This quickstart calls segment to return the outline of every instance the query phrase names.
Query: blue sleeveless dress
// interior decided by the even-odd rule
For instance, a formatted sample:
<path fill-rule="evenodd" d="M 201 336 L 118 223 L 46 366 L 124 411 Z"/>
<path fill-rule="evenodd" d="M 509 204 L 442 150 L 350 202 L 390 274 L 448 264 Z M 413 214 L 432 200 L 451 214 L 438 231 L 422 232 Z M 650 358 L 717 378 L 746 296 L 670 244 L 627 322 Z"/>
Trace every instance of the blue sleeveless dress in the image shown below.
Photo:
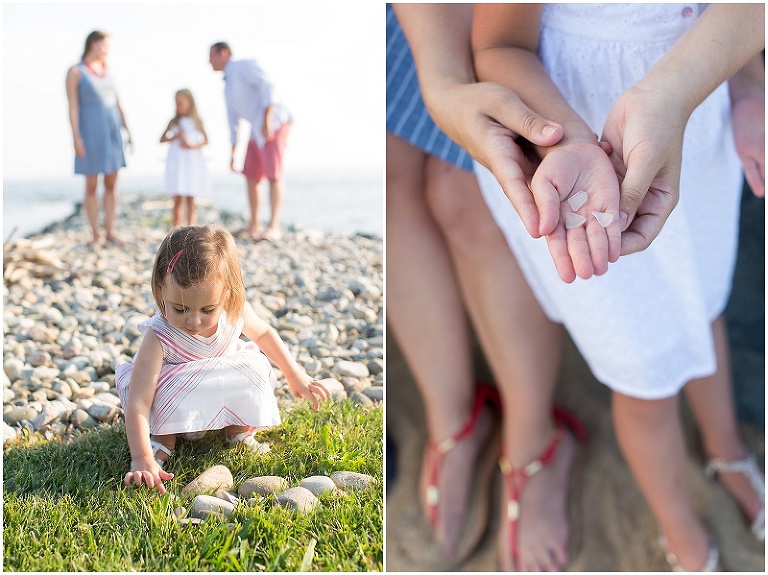
<path fill-rule="evenodd" d="M 78 66 L 81 78 L 77 88 L 79 105 L 79 131 L 85 147 L 86 154 L 84 158 L 75 157 L 74 173 L 84 175 L 111 174 L 126 165 L 124 156 L 121 130 L 122 122 L 117 105 L 117 95 L 112 78 L 108 72 L 101 76 L 97 75 L 81 62 Z"/>

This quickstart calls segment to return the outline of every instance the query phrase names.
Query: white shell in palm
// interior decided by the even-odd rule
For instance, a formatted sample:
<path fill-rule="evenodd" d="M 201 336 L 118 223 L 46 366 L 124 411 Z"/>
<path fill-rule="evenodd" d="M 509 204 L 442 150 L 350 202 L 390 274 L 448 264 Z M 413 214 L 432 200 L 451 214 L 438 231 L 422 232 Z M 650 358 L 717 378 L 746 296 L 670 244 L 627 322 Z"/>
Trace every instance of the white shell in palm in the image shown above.
<path fill-rule="evenodd" d="M 565 223 L 566 229 L 571 229 L 579 227 L 585 223 L 586 218 L 578 214 L 573 213 L 569 212 L 565 212 Z"/>
<path fill-rule="evenodd" d="M 607 227 L 613 220 L 613 215 L 608 213 L 593 211 L 592 214 L 603 228 Z"/>
<path fill-rule="evenodd" d="M 581 190 L 572 195 L 567 201 L 574 212 L 575 212 L 587 202 L 588 194 L 585 190 Z"/>

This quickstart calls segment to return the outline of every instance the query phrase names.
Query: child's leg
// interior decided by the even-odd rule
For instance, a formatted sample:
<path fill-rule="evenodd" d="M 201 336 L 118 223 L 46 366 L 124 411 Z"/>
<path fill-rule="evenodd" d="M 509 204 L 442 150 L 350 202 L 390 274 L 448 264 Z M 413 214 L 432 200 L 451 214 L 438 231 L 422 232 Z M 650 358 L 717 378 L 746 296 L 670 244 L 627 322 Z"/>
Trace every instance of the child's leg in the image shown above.
<path fill-rule="evenodd" d="M 708 536 L 691 503 L 686 471 L 687 457 L 679 414 L 677 396 L 659 400 L 644 400 L 613 392 L 613 411 L 614 423 L 619 444 L 630 467 L 668 542 L 669 547 L 677 556 L 680 565 L 686 570 L 698 571 L 706 564 L 709 548 Z"/>
<path fill-rule="evenodd" d="M 173 198 L 172 221 L 172 227 L 178 227 L 181 225 L 182 215 L 182 197 L 179 195 L 174 195 Z"/>
<path fill-rule="evenodd" d="M 170 434 L 166 435 L 151 435 L 151 440 L 159 442 L 170 450 L 174 449 L 176 442 L 176 434 Z M 169 458 L 168 454 L 161 450 L 158 450 L 153 454 L 154 458 L 158 459 L 164 462 Z"/>
<path fill-rule="evenodd" d="M 432 442 L 442 441 L 457 433 L 467 422 L 474 397 L 473 370 L 468 326 L 456 280 L 444 241 L 426 205 L 425 192 L 427 185 L 427 155 L 399 138 L 387 133 L 387 168 L 386 192 L 387 214 L 387 319 L 417 384 L 424 403 L 428 435 Z M 448 553 L 457 546 L 467 511 L 467 502 L 472 486 L 476 459 L 491 432 L 491 416 L 486 414 L 475 433 L 445 454 L 439 479 L 438 538 Z"/>
<path fill-rule="evenodd" d="M 742 441 L 738 430 L 732 390 L 728 343 L 725 321 L 722 316 L 715 320 L 712 326 L 717 356 L 717 371 L 711 376 L 689 382 L 684 389 L 701 434 L 705 453 L 708 458 L 721 458 L 728 461 L 738 460 L 747 456 L 747 451 Z M 722 473 L 717 476 L 720 481 L 734 498 L 751 521 L 763 507 L 763 503 L 759 495 L 752 486 L 746 475 L 739 473 Z"/>
<path fill-rule="evenodd" d="M 93 243 L 97 243 L 100 239 L 98 209 L 98 198 L 97 193 L 98 179 L 98 175 L 88 175 L 84 177 L 86 181 L 85 196 L 83 205 L 86 216 L 92 231 Z"/>
<path fill-rule="evenodd" d="M 503 399 L 504 421 L 503 441 L 504 453 L 514 467 L 522 467 L 539 457 L 555 433 L 551 415 L 552 396 L 560 365 L 562 328 L 546 317 L 526 282 L 502 233 L 496 224 L 484 200 L 474 175 L 446 165 L 433 162 L 429 168 L 428 200 L 430 208 L 447 241 L 466 305 Z M 566 561 L 567 537 L 568 532 L 566 506 L 567 476 L 574 447 L 569 435 L 558 449 L 556 463 L 545 468 L 529 481 L 522 496 L 519 566 L 512 565 L 510 552 L 509 532 L 502 526 L 500 553 L 503 569 L 545 570 L 561 568 Z M 451 186 L 441 181 L 449 178 L 454 182 Z"/>
<path fill-rule="evenodd" d="M 197 220 L 196 211 L 195 196 L 186 196 L 187 217 L 187 221 L 189 226 L 194 226 Z"/>

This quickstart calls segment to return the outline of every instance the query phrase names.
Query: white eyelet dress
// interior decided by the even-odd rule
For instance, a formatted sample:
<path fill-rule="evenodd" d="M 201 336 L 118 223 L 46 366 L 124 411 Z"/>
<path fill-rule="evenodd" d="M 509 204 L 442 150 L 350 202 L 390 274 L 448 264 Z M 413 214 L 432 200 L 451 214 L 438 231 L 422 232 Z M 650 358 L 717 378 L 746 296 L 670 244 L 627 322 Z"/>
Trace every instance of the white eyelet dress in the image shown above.
<path fill-rule="evenodd" d="M 150 433 L 158 435 L 184 433 L 219 429 L 232 425 L 262 427 L 269 427 L 281 423 L 274 391 L 276 380 L 269 361 L 253 342 L 240 340 L 243 324 L 242 315 L 234 324 L 228 323 L 225 312 L 221 313 L 216 333 L 212 337 L 193 336 L 173 327 L 158 313 L 138 327 L 143 334 L 151 327 L 159 339 L 163 352 L 163 361 L 150 414 Z M 128 390 L 134 363 L 118 365 L 116 372 L 116 385 L 124 411 L 128 411 Z"/>
<path fill-rule="evenodd" d="M 716 362 L 710 323 L 722 312 L 729 296 L 737 246 L 741 172 L 732 137 L 728 89 L 723 84 L 693 112 L 685 133 L 679 203 L 658 236 L 646 251 L 622 257 L 603 276 L 566 284 L 559 279 L 544 239 L 532 240 L 493 176 L 477 163 L 475 167 L 483 194 L 517 259 L 526 278 L 549 318 L 565 325 L 597 379 L 620 393 L 637 398 L 656 399 L 675 395 L 689 380 L 713 374 Z M 549 4 L 544 6 L 539 54 L 546 69 L 569 103 L 600 135 L 612 104 L 625 89 L 636 83 L 693 23 L 702 9 L 698 4 Z"/>

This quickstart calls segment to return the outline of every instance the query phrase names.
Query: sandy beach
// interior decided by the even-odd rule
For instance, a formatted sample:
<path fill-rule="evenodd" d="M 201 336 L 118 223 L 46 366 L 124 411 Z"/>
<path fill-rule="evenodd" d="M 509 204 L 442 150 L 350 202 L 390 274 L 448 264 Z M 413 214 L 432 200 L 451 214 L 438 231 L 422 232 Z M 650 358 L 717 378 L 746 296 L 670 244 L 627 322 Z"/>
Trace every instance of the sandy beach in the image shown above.
<path fill-rule="evenodd" d="M 609 390 L 594 379 L 572 342 L 567 341 L 555 402 L 573 412 L 586 426 L 588 442 L 578 447 L 571 474 L 569 509 L 571 531 L 569 571 L 670 571 L 656 540 L 658 534 L 655 521 L 619 451 L 611 423 Z M 387 493 L 386 539 L 386 570 L 391 571 L 443 571 L 447 568 L 430 535 L 430 530 L 420 515 L 417 491 L 419 468 L 426 439 L 421 401 L 414 383 L 393 337 L 387 337 L 387 430 L 397 447 L 397 478 Z M 690 415 L 685 413 L 686 436 L 691 449 L 688 463 L 689 477 L 697 510 L 718 543 L 725 568 L 729 571 L 765 571 L 764 545 L 754 539 L 736 506 L 718 483 L 707 480 L 703 474 L 704 459 Z M 497 571 L 496 541 L 500 511 L 501 474 L 497 470 L 492 493 L 474 493 L 477 499 L 485 498 L 491 501 L 491 521 L 480 546 L 458 569 L 462 571 Z M 742 431 L 748 444 L 761 462 L 764 458 L 764 434 L 762 429 L 743 424 Z M 476 349 L 477 376 L 490 381 L 487 368 Z"/>
<path fill-rule="evenodd" d="M 150 287 L 151 266 L 157 247 L 170 227 L 170 201 L 165 197 L 126 195 L 119 201 L 118 232 L 126 243 L 123 247 L 103 244 L 95 248 L 87 244 L 90 235 L 83 214 L 75 214 L 29 237 L 7 242 L 4 246 L 3 384 L 4 442 L 23 435 L 34 441 L 71 435 L 96 426 L 122 421 L 122 411 L 114 385 L 114 370 L 119 364 L 131 361 L 141 340 L 138 325 L 156 311 Z M 249 300 L 258 314 L 276 328 L 299 363 L 315 378 L 333 380 L 334 396 L 368 404 L 381 401 L 383 394 L 382 239 L 375 235 L 334 233 L 289 226 L 280 242 L 236 240 Z M 199 224 L 217 223 L 231 230 L 244 228 L 243 217 L 218 211 L 208 202 L 199 202 Z M 278 370 L 278 403 L 294 401 Z"/>

